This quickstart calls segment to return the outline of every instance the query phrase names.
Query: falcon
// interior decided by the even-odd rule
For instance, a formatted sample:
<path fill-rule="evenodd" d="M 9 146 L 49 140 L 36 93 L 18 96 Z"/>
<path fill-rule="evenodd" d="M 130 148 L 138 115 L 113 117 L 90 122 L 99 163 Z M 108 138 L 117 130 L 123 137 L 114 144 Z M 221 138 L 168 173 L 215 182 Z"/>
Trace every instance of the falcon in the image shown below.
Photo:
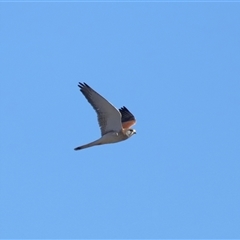
<path fill-rule="evenodd" d="M 119 109 L 116 108 L 109 102 L 103 97 L 95 91 L 88 85 L 85 83 L 81 83 L 79 82 L 78 86 L 83 94 L 94 109 L 96 111 L 101 132 L 101 137 L 97 140 L 87 144 L 74 148 L 74 150 L 79 150 L 94 146 L 106 144 L 115 143 L 125 140 L 136 134 L 136 130 L 130 128 L 137 122 L 134 116 L 125 106 Z"/>

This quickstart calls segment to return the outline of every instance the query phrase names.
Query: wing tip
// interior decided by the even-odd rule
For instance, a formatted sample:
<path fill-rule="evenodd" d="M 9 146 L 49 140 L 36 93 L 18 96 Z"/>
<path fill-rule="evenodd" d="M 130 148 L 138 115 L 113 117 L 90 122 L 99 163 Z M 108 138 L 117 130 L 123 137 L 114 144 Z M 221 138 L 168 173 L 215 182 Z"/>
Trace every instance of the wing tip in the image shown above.
<path fill-rule="evenodd" d="M 85 88 L 89 88 L 91 87 L 84 82 L 81 83 L 80 81 L 78 84 L 78 86 L 80 89 L 81 90 Z"/>
<path fill-rule="evenodd" d="M 123 114 L 127 114 L 133 117 L 135 116 L 124 106 L 120 108 L 119 111 Z"/>
<path fill-rule="evenodd" d="M 126 111 L 131 112 L 124 106 L 119 109 L 119 110 L 124 111 Z"/>

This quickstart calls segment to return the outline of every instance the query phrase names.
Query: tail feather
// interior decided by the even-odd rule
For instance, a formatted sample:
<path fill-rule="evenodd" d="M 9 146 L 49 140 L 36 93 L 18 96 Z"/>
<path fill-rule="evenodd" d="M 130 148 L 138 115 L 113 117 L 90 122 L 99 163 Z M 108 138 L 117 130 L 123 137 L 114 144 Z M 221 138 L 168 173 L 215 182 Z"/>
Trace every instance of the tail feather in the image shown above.
<path fill-rule="evenodd" d="M 95 141 L 94 141 L 90 143 L 84 145 L 74 148 L 74 150 L 80 150 L 90 147 L 98 145 L 101 145 L 102 144 L 101 141 L 97 140 Z"/>

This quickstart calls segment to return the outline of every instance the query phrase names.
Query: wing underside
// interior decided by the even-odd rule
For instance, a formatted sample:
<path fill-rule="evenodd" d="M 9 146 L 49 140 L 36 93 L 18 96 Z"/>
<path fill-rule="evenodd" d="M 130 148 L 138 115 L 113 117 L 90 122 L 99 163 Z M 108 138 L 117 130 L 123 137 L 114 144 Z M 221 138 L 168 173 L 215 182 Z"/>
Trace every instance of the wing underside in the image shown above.
<path fill-rule="evenodd" d="M 95 91 L 89 86 L 85 83 L 80 83 L 80 81 L 78 87 L 79 85 L 80 90 L 97 113 L 98 118 L 98 122 L 101 130 L 101 134 L 103 135 L 110 131 L 115 131 L 119 132 L 122 128 L 121 119 L 121 115 L 119 111 L 109 102 L 103 97 Z"/>

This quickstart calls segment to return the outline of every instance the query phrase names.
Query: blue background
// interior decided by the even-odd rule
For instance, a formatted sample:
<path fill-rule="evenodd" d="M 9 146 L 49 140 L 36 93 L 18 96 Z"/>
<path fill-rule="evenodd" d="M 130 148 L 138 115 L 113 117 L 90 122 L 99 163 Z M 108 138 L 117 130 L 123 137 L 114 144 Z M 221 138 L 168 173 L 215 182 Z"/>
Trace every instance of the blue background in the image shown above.
<path fill-rule="evenodd" d="M 109 3 L 0 3 L 1 32 L 0 135 L 0 238 L 240 238 L 240 64 L 240 3 L 153 3 L 147 2 Z M 95 112 L 77 88 L 78 81 L 87 83 L 117 107 L 127 106 L 134 114 L 137 120 L 135 127 L 138 133 L 130 139 L 121 143 L 91 148 L 76 152 L 73 148 L 99 138 L 100 134 Z"/>

